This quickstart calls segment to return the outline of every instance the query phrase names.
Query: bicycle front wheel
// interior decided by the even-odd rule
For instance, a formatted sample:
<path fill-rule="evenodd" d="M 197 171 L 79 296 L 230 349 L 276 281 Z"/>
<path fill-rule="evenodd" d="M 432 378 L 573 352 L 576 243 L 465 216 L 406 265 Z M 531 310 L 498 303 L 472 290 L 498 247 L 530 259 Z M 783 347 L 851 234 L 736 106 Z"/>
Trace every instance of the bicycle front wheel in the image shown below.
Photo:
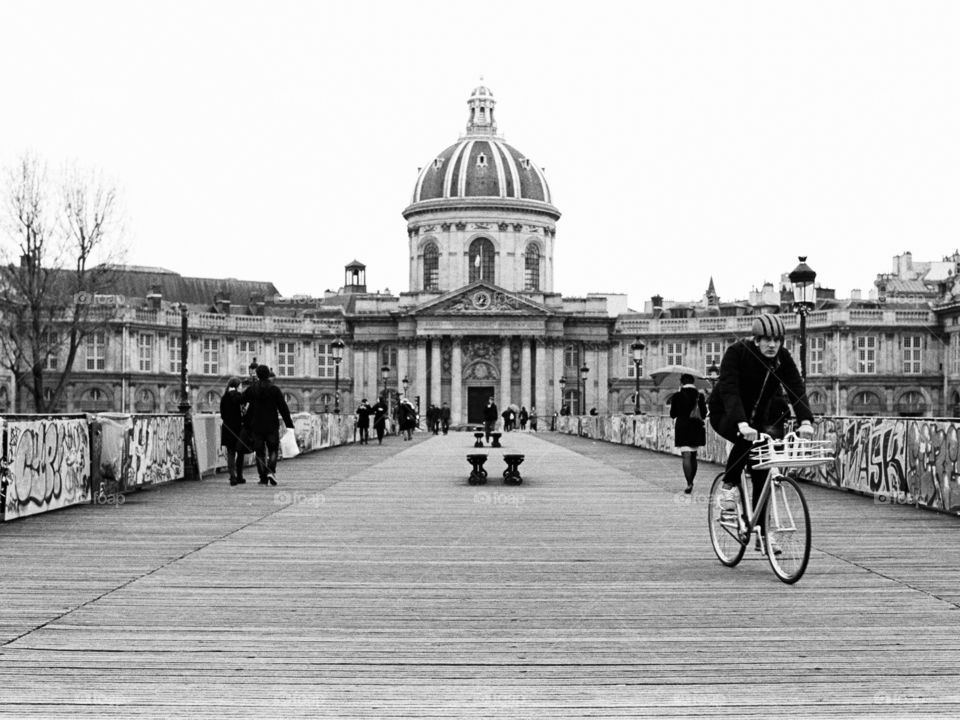
<path fill-rule="evenodd" d="M 720 492 L 722 488 L 725 473 L 721 472 L 714 481 L 709 495 L 708 514 L 709 531 L 712 544 L 718 558 L 723 565 L 730 567 L 737 565 L 745 554 L 746 542 L 741 540 L 740 523 L 740 518 L 742 511 L 742 498 L 738 505 L 738 509 L 732 517 L 724 517 L 720 505 Z"/>
<path fill-rule="evenodd" d="M 804 496 L 797 482 L 792 478 L 785 476 L 771 479 L 771 489 L 765 513 L 765 529 L 768 546 L 768 558 L 774 572 L 780 580 L 788 584 L 792 584 L 798 581 L 804 573 L 808 563 L 811 544 L 811 534 L 808 507 Z"/>

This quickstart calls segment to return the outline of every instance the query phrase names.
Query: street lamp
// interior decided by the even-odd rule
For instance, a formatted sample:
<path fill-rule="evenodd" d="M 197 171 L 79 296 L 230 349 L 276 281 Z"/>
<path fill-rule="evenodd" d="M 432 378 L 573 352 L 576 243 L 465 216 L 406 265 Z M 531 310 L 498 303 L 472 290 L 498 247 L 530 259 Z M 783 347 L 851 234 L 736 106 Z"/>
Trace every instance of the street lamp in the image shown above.
<path fill-rule="evenodd" d="M 180 401 L 178 407 L 184 418 L 183 452 L 184 462 L 184 479 L 193 479 L 197 477 L 193 472 L 194 466 L 192 448 L 193 444 L 192 439 L 193 432 L 187 381 L 188 351 L 188 308 L 185 302 L 180 304 L 181 322 L 180 345 Z"/>
<path fill-rule="evenodd" d="M 404 396 L 406 399 L 407 395 L 409 383 L 409 380 L 405 375 L 401 382 L 403 387 Z"/>
<path fill-rule="evenodd" d="M 387 381 L 391 370 L 390 366 L 385 365 L 380 368 L 381 377 L 383 381 L 383 396 L 384 402 L 386 402 L 387 394 L 388 393 L 387 386 Z"/>
<path fill-rule="evenodd" d="M 637 415 L 641 414 L 640 407 L 640 367 L 642 362 L 645 345 L 638 336 L 635 343 L 631 344 L 632 358 L 635 368 L 635 407 L 634 414 Z"/>
<path fill-rule="evenodd" d="M 816 305 L 816 289 L 814 285 L 816 274 L 806 263 L 806 256 L 800 256 L 798 266 L 790 273 L 788 277 L 793 286 L 794 300 L 793 310 L 800 317 L 800 368 L 802 379 L 806 379 L 806 316 Z"/>
<path fill-rule="evenodd" d="M 720 372 L 716 362 L 713 362 L 707 370 L 707 379 L 710 383 L 712 389 L 719 377 Z"/>
<path fill-rule="evenodd" d="M 343 358 L 345 344 L 338 336 L 331 345 L 331 349 L 335 366 L 335 402 L 334 413 L 338 415 L 340 411 L 339 400 L 339 372 L 340 364 Z"/>
<path fill-rule="evenodd" d="M 579 371 L 580 380 L 582 380 L 582 391 L 580 399 L 580 414 L 582 415 L 586 414 L 585 401 L 586 384 L 589 368 L 584 364 Z"/>
<path fill-rule="evenodd" d="M 561 377 L 558 382 L 560 389 L 560 407 L 558 412 L 562 413 L 564 405 L 565 388 L 567 381 L 565 377 Z"/>

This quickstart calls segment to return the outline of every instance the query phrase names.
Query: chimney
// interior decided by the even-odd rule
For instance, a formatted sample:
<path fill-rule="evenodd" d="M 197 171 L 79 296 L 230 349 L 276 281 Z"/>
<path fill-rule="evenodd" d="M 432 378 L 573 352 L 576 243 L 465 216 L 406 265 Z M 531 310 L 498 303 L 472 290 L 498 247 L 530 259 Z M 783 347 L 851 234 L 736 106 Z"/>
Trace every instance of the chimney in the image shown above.
<path fill-rule="evenodd" d="M 231 304 L 230 295 L 228 290 L 219 290 L 215 296 L 214 303 L 218 311 L 222 314 L 229 315 L 231 310 Z"/>
<path fill-rule="evenodd" d="M 862 298 L 862 294 L 860 289 L 852 289 L 850 295 L 850 299 L 856 301 L 860 301 Z M 885 292 L 884 295 L 885 298 Z"/>
<path fill-rule="evenodd" d="M 659 295 L 655 295 L 651 297 L 651 301 L 652 311 L 654 319 L 657 319 L 661 317 L 663 313 L 663 297 Z"/>
<path fill-rule="evenodd" d="M 154 310 L 160 310 L 162 305 L 162 292 L 160 283 L 155 282 L 151 284 L 150 289 L 146 297 L 150 308 Z"/>
<path fill-rule="evenodd" d="M 265 304 L 266 306 L 265 295 L 261 292 L 253 292 L 250 296 L 250 301 L 253 308 L 254 315 L 263 316 L 265 313 Z"/>

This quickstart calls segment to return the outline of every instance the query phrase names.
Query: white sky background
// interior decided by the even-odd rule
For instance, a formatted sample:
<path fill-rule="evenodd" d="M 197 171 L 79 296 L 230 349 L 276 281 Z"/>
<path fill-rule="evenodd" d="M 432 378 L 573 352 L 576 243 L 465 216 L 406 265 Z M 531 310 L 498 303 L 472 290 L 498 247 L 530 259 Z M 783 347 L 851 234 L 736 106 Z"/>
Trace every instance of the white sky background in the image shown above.
<path fill-rule="evenodd" d="M 625 292 L 636 310 L 654 293 L 675 300 L 699 299 L 712 275 L 722 300 L 742 298 L 765 281 L 777 282 L 806 253 L 821 282 L 846 298 L 853 287 L 869 291 L 878 272 L 890 272 L 892 256 L 910 250 L 917 261 L 939 260 L 960 246 L 960 3 L 912 1 L 593 2 L 305 2 L 185 2 L 0 0 L 0 164 L 7 168 L 27 151 L 54 166 L 67 161 L 105 173 L 121 190 L 127 221 L 128 263 L 164 267 L 184 275 L 269 280 L 284 294 L 320 294 L 343 284 L 343 266 L 355 258 L 367 265 L 367 289 L 409 290 L 405 209 L 420 168 L 460 137 L 467 123 L 467 98 L 481 77 L 497 98 L 497 123 L 506 139 L 544 169 L 561 216 L 557 230 L 555 289 L 566 295 Z"/>

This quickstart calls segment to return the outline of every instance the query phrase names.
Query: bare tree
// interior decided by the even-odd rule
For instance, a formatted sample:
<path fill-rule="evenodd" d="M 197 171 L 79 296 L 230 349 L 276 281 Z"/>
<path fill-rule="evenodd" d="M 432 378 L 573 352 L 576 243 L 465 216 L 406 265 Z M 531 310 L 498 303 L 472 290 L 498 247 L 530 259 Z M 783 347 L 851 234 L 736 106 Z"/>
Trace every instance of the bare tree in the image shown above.
<path fill-rule="evenodd" d="M 0 362 L 14 374 L 18 397 L 30 395 L 35 412 L 50 412 L 57 408 L 71 375 L 80 348 L 90 334 L 102 331 L 108 323 L 112 309 L 96 301 L 115 282 L 117 266 L 123 252 L 119 242 L 122 237 L 116 191 L 95 175 L 68 169 L 59 183 L 51 184 L 45 167 L 33 157 L 25 157 L 7 174 L 1 242 L 5 256 L 0 283 Z"/>

